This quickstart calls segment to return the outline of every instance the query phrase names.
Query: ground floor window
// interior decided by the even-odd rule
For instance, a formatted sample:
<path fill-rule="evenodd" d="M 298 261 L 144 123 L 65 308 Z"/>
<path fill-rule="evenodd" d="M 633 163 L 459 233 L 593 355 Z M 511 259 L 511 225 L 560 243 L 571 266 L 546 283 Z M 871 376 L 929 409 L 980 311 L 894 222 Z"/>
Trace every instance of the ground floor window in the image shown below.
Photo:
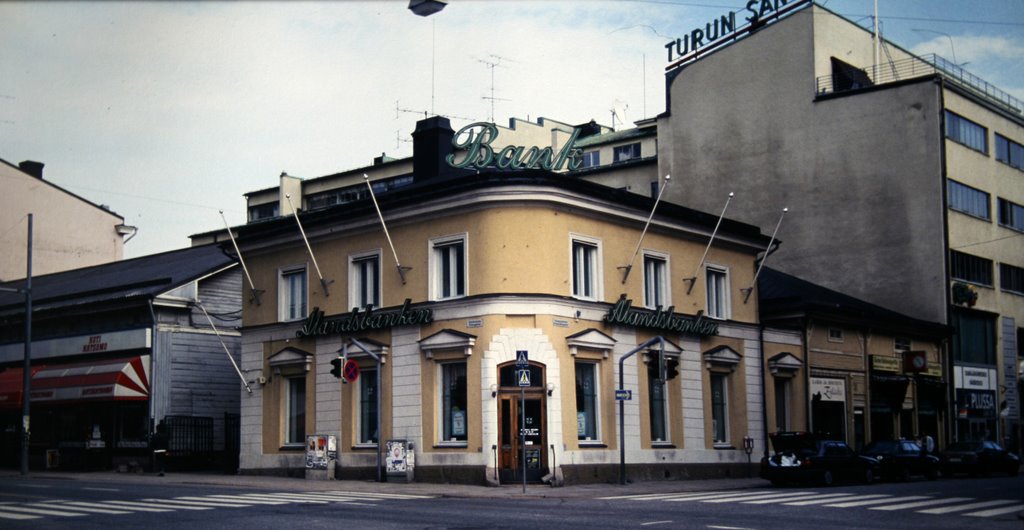
<path fill-rule="evenodd" d="M 729 442 L 728 433 L 728 384 L 726 374 L 710 374 L 712 405 L 712 426 L 713 442 L 716 444 L 726 444 Z"/>
<path fill-rule="evenodd" d="M 359 379 L 360 383 L 359 397 L 359 435 L 358 444 L 372 444 L 377 442 L 378 434 L 377 400 L 378 398 L 376 369 L 362 369 Z"/>
<path fill-rule="evenodd" d="M 455 442 L 467 440 L 467 398 L 466 365 L 465 361 L 441 364 L 443 390 L 442 395 L 443 421 L 443 441 Z"/>
<path fill-rule="evenodd" d="M 577 362 L 575 365 L 577 424 L 578 440 L 591 441 L 599 439 L 599 432 L 597 422 L 597 364 L 588 362 Z"/>
<path fill-rule="evenodd" d="M 286 393 L 285 440 L 285 445 L 304 445 L 305 438 L 306 380 L 304 376 L 286 378 L 287 389 Z"/>
<path fill-rule="evenodd" d="M 648 364 L 648 375 L 649 411 L 651 435 L 651 440 L 656 443 L 668 441 L 668 433 L 666 409 L 667 402 L 665 394 L 666 390 L 665 385 L 663 380 L 659 379 L 659 368 L 656 356 Z"/>
<path fill-rule="evenodd" d="M 776 377 L 774 380 L 775 421 L 775 426 L 777 432 L 790 431 L 790 415 L 789 408 L 790 390 L 791 384 L 789 378 Z"/>

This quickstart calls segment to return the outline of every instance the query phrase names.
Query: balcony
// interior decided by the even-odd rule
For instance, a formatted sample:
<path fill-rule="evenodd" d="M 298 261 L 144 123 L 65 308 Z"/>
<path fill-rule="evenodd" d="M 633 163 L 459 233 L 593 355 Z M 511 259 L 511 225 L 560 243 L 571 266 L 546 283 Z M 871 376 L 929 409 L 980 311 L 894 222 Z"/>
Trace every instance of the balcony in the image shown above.
<path fill-rule="evenodd" d="M 937 74 L 941 75 L 947 83 L 951 83 L 989 101 L 997 106 L 1018 116 L 1024 117 L 1024 102 L 965 70 L 961 67 L 935 54 L 928 54 L 923 56 L 893 61 L 864 69 L 848 68 L 833 68 L 833 74 L 816 78 L 816 95 L 836 94 Z"/>

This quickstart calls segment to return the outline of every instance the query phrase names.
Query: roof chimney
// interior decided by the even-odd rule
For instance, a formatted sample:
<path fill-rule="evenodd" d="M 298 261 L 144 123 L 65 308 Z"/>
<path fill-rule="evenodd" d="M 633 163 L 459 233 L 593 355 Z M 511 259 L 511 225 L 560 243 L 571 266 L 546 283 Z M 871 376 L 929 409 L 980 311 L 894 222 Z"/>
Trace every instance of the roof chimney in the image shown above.
<path fill-rule="evenodd" d="M 453 153 L 452 141 L 454 137 L 454 132 L 447 117 L 434 116 L 419 121 L 413 134 L 413 170 L 416 180 L 426 180 L 455 173 L 454 168 L 449 165 L 446 160 L 446 156 Z"/>
<path fill-rule="evenodd" d="M 45 164 L 40 162 L 26 160 L 19 163 L 19 168 L 24 172 L 41 180 L 43 179 L 43 169 Z"/>

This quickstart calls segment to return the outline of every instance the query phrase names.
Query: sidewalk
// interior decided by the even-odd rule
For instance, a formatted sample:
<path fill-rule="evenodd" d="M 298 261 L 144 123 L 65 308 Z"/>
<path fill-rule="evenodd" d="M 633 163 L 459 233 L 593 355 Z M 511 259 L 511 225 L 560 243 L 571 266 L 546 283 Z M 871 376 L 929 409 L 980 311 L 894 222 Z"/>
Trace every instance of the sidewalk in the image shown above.
<path fill-rule="evenodd" d="M 206 473 L 170 472 L 162 476 L 150 473 L 34 471 L 25 476 L 14 470 L 0 470 L 0 480 L 12 483 L 19 480 L 34 481 L 64 480 L 77 481 L 107 481 L 119 483 L 197 485 L 256 488 L 278 491 L 343 491 L 421 495 L 466 498 L 505 498 L 519 496 L 538 498 L 591 498 L 607 496 L 726 490 L 767 487 L 770 483 L 759 478 L 747 478 L 637 482 L 624 485 L 602 483 L 573 485 L 555 488 L 545 485 L 528 484 L 524 493 L 522 484 L 511 484 L 495 487 L 455 484 L 411 483 L 339 480 L 309 480 L 300 478 Z"/>

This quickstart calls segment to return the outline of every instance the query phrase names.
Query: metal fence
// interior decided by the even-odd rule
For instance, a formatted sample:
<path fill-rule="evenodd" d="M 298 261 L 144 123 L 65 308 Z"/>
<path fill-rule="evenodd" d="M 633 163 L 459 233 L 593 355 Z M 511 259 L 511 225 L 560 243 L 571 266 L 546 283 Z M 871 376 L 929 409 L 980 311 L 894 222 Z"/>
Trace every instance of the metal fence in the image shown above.
<path fill-rule="evenodd" d="M 874 86 L 936 74 L 941 75 L 944 79 L 991 101 L 1014 113 L 1024 114 L 1024 102 L 965 70 L 961 67 L 935 54 L 929 54 L 918 57 L 914 57 L 872 66 L 861 70 Z M 816 78 L 816 95 L 838 93 L 864 87 L 856 84 L 852 86 L 838 81 L 839 73 L 835 73 Z"/>

